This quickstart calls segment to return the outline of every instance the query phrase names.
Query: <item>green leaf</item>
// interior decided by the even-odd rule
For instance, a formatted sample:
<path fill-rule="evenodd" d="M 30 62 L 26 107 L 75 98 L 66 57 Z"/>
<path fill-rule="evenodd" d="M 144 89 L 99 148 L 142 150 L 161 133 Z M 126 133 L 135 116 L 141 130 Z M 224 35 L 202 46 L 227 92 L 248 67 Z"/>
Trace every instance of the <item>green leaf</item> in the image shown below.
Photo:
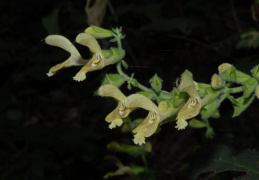
<path fill-rule="evenodd" d="M 202 99 L 203 105 L 205 105 L 209 103 L 215 99 L 221 94 L 221 90 L 219 89 L 214 89 L 210 87 L 210 88 L 205 89 L 206 94 L 205 98 Z"/>
<path fill-rule="evenodd" d="M 200 97 L 204 97 L 206 94 L 206 90 L 207 88 L 211 88 L 211 85 L 209 84 L 202 83 L 198 83 L 198 88 L 197 86 Z"/>
<path fill-rule="evenodd" d="M 157 92 L 160 92 L 162 87 L 162 79 L 157 76 L 157 74 L 155 74 L 150 80 L 151 87 Z"/>
<path fill-rule="evenodd" d="M 258 81 L 254 78 L 252 78 L 248 80 L 243 83 L 244 89 L 244 97 L 246 97 L 250 96 L 250 94 L 254 91 L 258 84 Z"/>
<path fill-rule="evenodd" d="M 145 155 L 147 153 L 145 149 L 141 146 L 137 146 L 122 144 L 120 144 L 120 151 L 123 152 L 127 153 L 132 156 L 134 156 Z"/>
<path fill-rule="evenodd" d="M 173 95 L 172 102 L 173 106 L 178 106 L 182 105 L 186 100 L 187 102 L 188 97 L 189 97 L 187 93 L 186 92 L 182 92 L 181 90 L 181 92 L 176 88 L 174 88 L 171 93 Z"/>
<path fill-rule="evenodd" d="M 193 118 L 193 120 L 192 118 L 189 122 L 189 126 L 193 128 L 201 128 L 206 127 L 206 124 L 203 122 L 199 120 Z"/>
<path fill-rule="evenodd" d="M 248 80 L 252 77 L 240 71 L 236 71 L 236 82 L 239 83 L 243 83 L 243 82 Z"/>
<path fill-rule="evenodd" d="M 252 75 L 259 81 L 259 65 L 258 65 L 254 67 L 251 71 Z"/>
<path fill-rule="evenodd" d="M 122 59 L 125 55 L 125 51 L 123 49 L 113 48 L 114 47 L 110 48 L 111 56 L 112 59 L 111 60 L 109 63 L 107 62 L 109 64 L 113 64 L 117 62 Z M 106 60 L 109 61 L 109 60 L 110 59 Z"/>
<path fill-rule="evenodd" d="M 236 69 L 232 66 L 226 70 L 219 75 L 223 80 L 231 82 L 235 82 L 237 78 L 236 73 Z"/>
<path fill-rule="evenodd" d="M 208 147 L 204 147 L 198 150 L 194 155 L 191 160 L 190 169 L 191 171 L 189 176 L 193 179 L 198 179 L 199 174 L 211 172 L 210 177 L 207 177 L 207 179 L 211 179 L 211 177 L 218 173 L 225 171 L 241 171 L 246 173 L 244 180 L 245 179 L 249 179 L 254 180 L 259 178 L 258 168 L 259 154 L 257 151 L 248 149 L 238 152 L 233 151 L 232 149 L 225 145 L 213 145 Z"/>
<path fill-rule="evenodd" d="M 128 69 L 128 64 L 123 60 L 121 61 L 124 68 L 127 69 Z"/>
<path fill-rule="evenodd" d="M 135 87 L 138 87 L 139 86 L 137 81 L 135 79 L 131 79 L 133 80 L 130 80 L 131 85 Z"/>
<path fill-rule="evenodd" d="M 168 92 L 164 91 L 162 91 L 160 92 L 158 97 L 163 100 L 167 100 L 172 99 L 172 94 Z"/>
<path fill-rule="evenodd" d="M 128 83 L 127 86 L 128 89 L 131 90 L 131 83 Z"/>
<path fill-rule="evenodd" d="M 215 134 L 213 129 L 210 127 L 208 128 L 207 129 L 205 133 L 206 138 L 213 139 Z"/>
<path fill-rule="evenodd" d="M 150 99 L 152 99 L 154 96 L 153 92 L 149 91 L 140 91 L 142 92 L 138 92 L 136 93 L 141 94 L 145 96 Z"/>
<path fill-rule="evenodd" d="M 111 39 L 110 42 L 117 42 L 117 39 L 115 38 L 113 39 Z"/>
<path fill-rule="evenodd" d="M 96 38 L 106 38 L 111 37 L 113 36 L 113 32 L 109 30 L 104 29 L 97 26 L 91 25 L 92 30 L 91 35 L 92 35 Z"/>
<path fill-rule="evenodd" d="M 253 101 L 255 97 L 255 94 L 253 94 L 248 97 L 247 98 L 243 96 L 239 98 L 235 99 L 233 97 L 229 96 L 228 97 L 231 101 L 232 103 L 234 108 L 234 112 L 232 117 L 235 117 L 240 115 Z"/>
<path fill-rule="evenodd" d="M 206 119 L 212 116 L 219 106 L 220 105 L 220 101 L 217 99 L 209 103 L 201 109 L 201 115 L 202 119 Z"/>
<path fill-rule="evenodd" d="M 111 84 L 117 87 L 121 86 L 125 81 L 125 79 L 122 75 L 116 74 L 106 74 L 106 75 L 102 83 L 102 85 L 109 84 Z"/>
<path fill-rule="evenodd" d="M 107 58 L 111 56 L 111 51 L 109 50 L 102 50 L 102 52 L 104 56 L 104 58 Z"/>

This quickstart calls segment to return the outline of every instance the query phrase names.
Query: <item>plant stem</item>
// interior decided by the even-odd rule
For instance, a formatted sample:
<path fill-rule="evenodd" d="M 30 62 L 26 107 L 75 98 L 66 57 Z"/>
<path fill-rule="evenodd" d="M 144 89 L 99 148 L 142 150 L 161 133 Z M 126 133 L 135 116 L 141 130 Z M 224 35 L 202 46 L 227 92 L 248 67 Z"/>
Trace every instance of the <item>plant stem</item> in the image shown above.
<path fill-rule="evenodd" d="M 225 93 L 228 94 L 237 93 L 245 91 L 244 90 L 243 86 L 240 87 L 230 88 L 229 88 L 225 90 Z"/>
<path fill-rule="evenodd" d="M 122 71 L 121 66 L 121 62 L 118 62 L 117 65 L 117 69 L 118 73 L 124 77 L 126 81 L 128 81 L 129 84 L 130 82 L 130 81 L 134 79 L 137 83 L 138 85 L 137 87 L 144 91 L 146 91 L 153 92 L 154 95 L 156 96 L 156 95 L 152 90 L 139 83 L 137 80 L 131 77 L 130 77 Z"/>

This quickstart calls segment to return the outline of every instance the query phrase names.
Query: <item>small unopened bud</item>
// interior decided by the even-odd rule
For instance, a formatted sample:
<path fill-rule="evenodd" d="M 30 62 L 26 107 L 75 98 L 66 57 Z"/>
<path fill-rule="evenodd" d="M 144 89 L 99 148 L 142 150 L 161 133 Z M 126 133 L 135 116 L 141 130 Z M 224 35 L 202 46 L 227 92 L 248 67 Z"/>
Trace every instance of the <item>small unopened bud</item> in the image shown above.
<path fill-rule="evenodd" d="M 163 101 L 159 103 L 159 109 L 161 112 L 165 112 L 167 110 L 168 106 L 168 104 L 164 101 Z"/>
<path fill-rule="evenodd" d="M 223 73 L 225 71 L 231 67 L 232 65 L 228 63 L 225 63 L 221 64 L 218 68 L 219 74 Z"/>
<path fill-rule="evenodd" d="M 211 82 L 212 89 L 213 88 L 217 89 L 222 87 L 223 83 L 223 81 L 221 77 L 216 74 L 215 73 L 212 77 Z"/>
<path fill-rule="evenodd" d="M 152 144 L 149 142 L 147 142 L 144 147 L 146 151 L 150 153 L 151 151 L 152 153 Z"/>

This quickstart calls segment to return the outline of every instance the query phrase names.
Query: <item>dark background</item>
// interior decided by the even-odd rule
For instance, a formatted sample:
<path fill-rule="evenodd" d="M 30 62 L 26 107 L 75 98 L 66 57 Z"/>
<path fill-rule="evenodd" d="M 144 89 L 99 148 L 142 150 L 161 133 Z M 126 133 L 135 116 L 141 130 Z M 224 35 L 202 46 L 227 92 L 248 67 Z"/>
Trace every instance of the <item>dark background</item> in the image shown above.
<path fill-rule="evenodd" d="M 46 74 L 50 67 L 65 60 L 70 55 L 61 49 L 49 46 L 44 43 L 44 38 L 50 34 L 60 34 L 66 36 L 73 42 L 77 34 L 83 32 L 88 26 L 84 0 L 51 1 L 47 0 L 30 1 L 1 0 L 0 5 L 1 18 L 0 29 L 0 63 L 1 67 L 0 108 L 0 179 L 16 180 L 85 179 L 101 179 L 107 172 L 116 170 L 116 166 L 104 159 L 105 155 L 112 154 L 118 156 L 124 164 L 132 164 L 143 165 L 140 158 L 135 158 L 125 154 L 117 154 L 106 149 L 107 142 L 114 141 L 133 145 L 131 133 L 121 133 L 120 128 L 110 130 L 104 120 L 105 116 L 115 108 L 116 102 L 108 98 L 101 98 L 94 95 L 106 73 L 117 73 L 113 66 L 106 67 L 100 71 L 89 73 L 86 80 L 80 83 L 73 81 L 72 77 L 78 72 L 78 67 L 70 68 L 59 71 L 55 76 L 48 78 Z M 244 1 L 224 0 L 211 1 L 203 0 L 145 0 L 131 1 L 111 0 L 104 18 L 102 27 L 109 28 L 122 27 L 126 37 L 123 41 L 123 46 L 126 50 L 125 60 L 129 66 L 127 73 L 135 73 L 135 78 L 145 85 L 149 87 L 149 80 L 156 72 L 163 80 L 163 90 L 171 91 L 180 75 L 186 68 L 192 72 L 196 81 L 209 83 L 212 75 L 217 72 L 217 68 L 221 63 L 226 62 L 233 64 L 236 68 L 247 73 L 259 62 L 258 49 L 250 48 L 240 49 L 236 47 L 242 33 L 250 29 L 258 29 L 258 24 L 251 16 L 251 6 L 256 2 L 248 0 Z M 162 131 L 148 139 L 153 144 L 153 152 L 146 157 L 151 172 L 156 171 L 149 179 L 188 179 L 186 174 L 182 174 L 180 169 L 188 160 L 196 146 L 205 147 L 211 143 L 224 142 L 238 149 L 249 148 L 259 150 L 258 140 L 259 136 L 258 98 L 248 109 L 237 118 L 231 118 L 233 111 L 231 103 L 227 101 L 221 105 L 220 110 L 222 117 L 218 119 L 212 119 L 211 123 L 216 134 L 214 139 L 205 139 L 205 129 L 193 129 L 189 127 L 182 131 L 176 131 L 174 122 L 162 127 Z M 108 40 L 100 40 L 102 48 L 109 48 L 111 45 Z M 134 93 L 138 89 L 127 90 L 125 84 L 121 89 L 127 94 Z M 85 59 L 88 54 L 84 47 L 77 45 Z M 145 174 L 139 177 L 140 179 L 149 176 Z M 123 176 L 118 179 L 128 177 Z"/>

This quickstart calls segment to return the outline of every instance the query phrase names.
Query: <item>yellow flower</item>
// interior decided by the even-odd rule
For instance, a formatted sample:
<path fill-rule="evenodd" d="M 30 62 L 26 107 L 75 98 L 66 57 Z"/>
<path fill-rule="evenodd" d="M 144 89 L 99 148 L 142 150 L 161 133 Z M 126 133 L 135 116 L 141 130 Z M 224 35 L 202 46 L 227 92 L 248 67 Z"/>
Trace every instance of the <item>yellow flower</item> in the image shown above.
<path fill-rule="evenodd" d="M 176 118 L 177 122 L 176 123 L 176 128 L 179 130 L 185 129 L 185 128 L 188 124 L 186 120 L 194 117 L 198 115 L 200 111 L 201 107 L 201 99 L 197 91 L 196 85 L 194 81 L 189 76 L 185 75 L 184 75 L 181 80 L 181 82 L 178 88 L 181 91 L 183 91 L 189 94 L 190 98 L 180 110 Z"/>
<path fill-rule="evenodd" d="M 110 84 L 106 84 L 106 85 L 101 86 L 98 91 L 98 94 L 101 96 L 112 97 L 118 100 L 119 101 L 118 105 L 110 114 L 106 116 L 105 120 L 109 123 L 110 123 L 109 128 L 111 129 L 116 127 L 117 126 L 121 126 L 123 122 L 122 119 L 122 118 L 126 118 L 133 109 L 130 109 L 125 106 L 126 97 L 125 96 L 117 87 Z"/>
<path fill-rule="evenodd" d="M 87 61 L 83 59 L 78 51 L 75 47 L 68 39 L 63 36 L 59 35 L 48 35 L 45 40 L 46 44 L 59 47 L 65 50 L 70 53 L 70 57 L 65 61 L 52 67 L 47 74 L 49 77 L 54 75 L 56 72 L 57 71 L 63 68 L 73 66 L 80 66 L 85 65 Z"/>
<path fill-rule="evenodd" d="M 76 38 L 76 42 L 85 46 L 89 47 L 89 48 L 94 54 L 93 56 L 87 63 L 76 75 L 76 76 L 72 78 L 77 81 L 83 81 L 86 77 L 86 73 L 92 71 L 98 70 L 103 68 L 104 66 L 104 56 L 100 47 L 97 41 L 92 35 L 85 33 L 80 33 Z"/>
<path fill-rule="evenodd" d="M 169 116 L 170 113 L 169 108 L 165 111 L 165 107 L 164 103 L 161 107 L 164 112 L 161 111 L 151 100 L 144 96 L 140 94 L 134 94 L 129 96 L 128 96 L 125 102 L 125 106 L 128 108 L 141 108 L 149 111 L 148 115 L 138 127 L 133 130 L 133 133 L 136 133 L 133 140 L 135 144 L 145 144 L 145 138 L 149 137 L 155 133 L 160 122 Z"/>

